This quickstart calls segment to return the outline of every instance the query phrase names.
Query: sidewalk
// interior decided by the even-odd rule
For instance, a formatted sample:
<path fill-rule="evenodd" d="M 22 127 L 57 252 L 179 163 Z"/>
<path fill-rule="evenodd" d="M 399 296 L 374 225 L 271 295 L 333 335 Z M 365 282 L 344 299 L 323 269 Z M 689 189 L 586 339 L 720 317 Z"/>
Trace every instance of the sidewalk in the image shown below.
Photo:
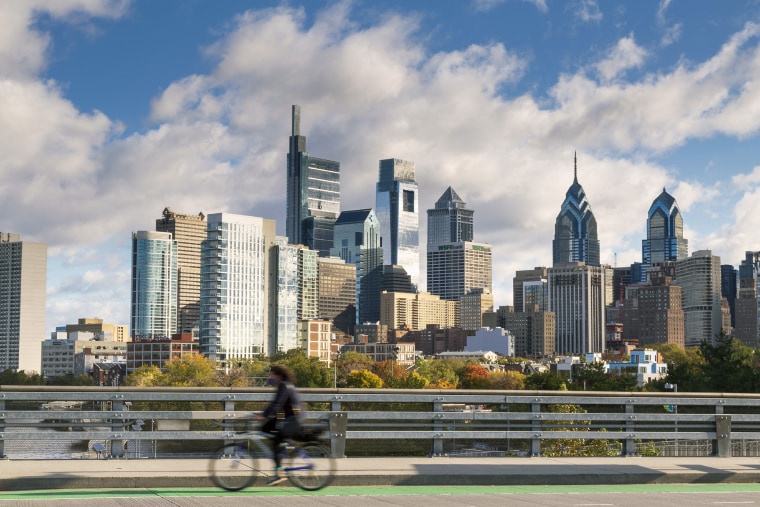
<path fill-rule="evenodd" d="M 337 460 L 338 473 L 333 484 L 345 486 L 396 485 L 558 485 L 680 483 L 709 483 L 724 482 L 739 483 L 760 482 L 760 458 L 687 457 L 679 458 L 646 457 L 584 458 L 477 458 L 421 457 L 417 458 L 346 458 Z M 113 489 L 132 488 L 213 487 L 207 472 L 208 461 L 203 459 L 120 459 L 98 460 L 0 460 L 0 490 L 11 491 L 50 489 Z M 255 485 L 265 483 L 263 476 Z"/>

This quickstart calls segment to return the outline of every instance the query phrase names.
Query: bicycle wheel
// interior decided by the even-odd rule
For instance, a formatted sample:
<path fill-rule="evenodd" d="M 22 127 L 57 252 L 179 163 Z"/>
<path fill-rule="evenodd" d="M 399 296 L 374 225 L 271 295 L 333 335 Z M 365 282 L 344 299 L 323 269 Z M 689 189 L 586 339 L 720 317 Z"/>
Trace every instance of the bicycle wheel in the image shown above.
<path fill-rule="evenodd" d="M 284 469 L 290 482 L 301 489 L 311 491 L 320 489 L 328 485 L 332 482 L 335 472 L 335 461 L 332 457 L 328 446 L 317 443 L 309 443 L 302 446 L 289 446 L 287 452 L 284 463 Z"/>
<path fill-rule="evenodd" d="M 209 471 L 210 477 L 214 484 L 224 489 L 231 491 L 237 491 L 249 486 L 254 482 L 256 470 L 256 466 L 255 459 L 247 446 L 245 442 L 223 445 L 213 456 L 209 462 Z"/>

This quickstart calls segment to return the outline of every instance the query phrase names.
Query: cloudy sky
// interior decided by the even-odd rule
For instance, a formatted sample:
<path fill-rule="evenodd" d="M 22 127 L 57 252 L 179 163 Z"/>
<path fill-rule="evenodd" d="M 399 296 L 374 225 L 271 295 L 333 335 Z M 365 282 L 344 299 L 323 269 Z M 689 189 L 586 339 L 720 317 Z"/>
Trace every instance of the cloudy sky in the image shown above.
<path fill-rule="evenodd" d="M 131 231 L 152 229 L 165 206 L 182 213 L 232 212 L 273 218 L 284 235 L 286 154 L 292 104 L 302 105 L 302 129 L 311 155 L 341 161 L 343 210 L 372 207 L 379 160 L 393 157 L 415 161 L 423 215 L 450 184 L 475 212 L 475 240 L 493 244 L 496 305 L 512 304 L 511 283 L 515 270 L 550 265 L 554 221 L 573 177 L 573 155 L 577 152 L 579 177 L 598 222 L 603 263 L 621 266 L 640 260 L 647 210 L 664 186 L 675 197 L 683 213 L 690 252 L 709 248 L 726 264 L 738 264 L 747 250 L 760 250 L 760 150 L 760 3 L 756 0 L 721 2 L 709 0 L 418 0 L 292 1 L 4 0 L 0 12 L 0 230 L 49 244 L 47 330 L 90 316 L 128 325 Z"/>

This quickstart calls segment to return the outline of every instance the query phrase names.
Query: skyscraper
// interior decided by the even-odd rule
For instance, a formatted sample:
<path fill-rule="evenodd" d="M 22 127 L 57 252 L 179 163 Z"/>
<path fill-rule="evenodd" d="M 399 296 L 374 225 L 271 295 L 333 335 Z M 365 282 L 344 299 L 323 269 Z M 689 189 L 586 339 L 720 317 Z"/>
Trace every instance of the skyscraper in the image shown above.
<path fill-rule="evenodd" d="M 445 244 L 440 244 L 433 247 L 428 246 L 427 257 L 427 288 L 430 293 L 441 297 L 441 299 L 459 301 L 462 296 L 474 289 L 485 289 L 492 292 L 492 263 L 493 257 L 492 246 L 488 244 L 462 241 Z"/>
<path fill-rule="evenodd" d="M 341 331 L 352 335 L 356 324 L 356 280 L 357 274 L 355 265 L 346 262 L 338 257 L 320 257 L 318 261 L 318 298 L 319 318 L 331 320 L 335 328 Z"/>
<path fill-rule="evenodd" d="M 531 270 L 521 270 L 516 272 L 516 276 L 513 279 L 513 294 L 514 312 L 520 312 L 531 311 L 535 305 L 538 305 L 538 311 L 546 311 L 548 308 L 547 283 L 547 267 L 536 267 Z"/>
<path fill-rule="evenodd" d="M 317 265 L 318 253 L 302 245 L 289 245 L 285 237 L 278 237 L 272 250 L 272 278 L 269 283 L 270 289 L 274 292 L 270 300 L 272 307 L 270 322 L 273 330 L 269 333 L 270 339 L 269 350 L 273 352 L 299 348 L 298 324 L 300 320 L 316 319 L 318 315 Z"/>
<path fill-rule="evenodd" d="M 342 211 L 335 225 L 334 245 L 330 255 L 339 257 L 345 261 L 356 266 L 357 319 L 355 324 L 374 323 L 380 320 L 380 292 L 383 270 L 383 253 L 380 240 L 380 226 L 373 209 Z"/>
<path fill-rule="evenodd" d="M 721 332 L 722 328 L 721 297 L 721 270 L 720 257 L 712 255 L 710 250 L 695 251 L 690 257 L 676 261 L 676 275 L 674 283 L 682 288 L 682 304 L 684 316 L 685 347 L 696 347 L 704 340 L 714 345 L 715 336 Z"/>
<path fill-rule="evenodd" d="M 402 265 L 416 287 L 419 283 L 419 230 L 418 187 L 415 179 L 414 162 L 395 159 L 386 159 L 379 162 L 379 178 L 376 188 L 376 212 L 381 229 L 381 235 L 383 243 L 384 265 Z"/>
<path fill-rule="evenodd" d="M 170 232 L 139 231 L 132 234 L 131 328 L 133 340 L 144 339 L 168 339 L 177 331 L 177 279 L 178 247 Z"/>
<path fill-rule="evenodd" d="M 434 209 L 427 210 L 428 220 L 428 238 L 427 243 L 428 249 L 432 246 L 463 241 L 472 242 L 474 235 L 474 211 L 466 208 L 466 204 L 452 188 L 448 187 L 435 204 Z"/>
<path fill-rule="evenodd" d="M 208 229 L 207 240 L 202 243 L 200 339 L 201 352 L 211 359 L 225 363 L 229 360 L 255 357 L 261 354 L 270 354 L 268 337 L 270 312 L 270 249 L 275 243 L 275 221 L 257 217 L 222 213 L 208 215 Z"/>
<path fill-rule="evenodd" d="M 729 300 L 729 304 L 733 303 L 732 313 L 735 327 L 734 336 L 747 346 L 754 347 L 758 346 L 760 334 L 760 309 L 757 292 L 757 282 L 760 275 L 760 252 L 745 251 L 745 259 L 739 264 L 739 286 L 738 293 L 736 286 L 733 287 L 734 301 Z M 730 280 L 725 279 L 726 266 L 721 266 L 721 292 L 724 297 L 728 291 L 730 295 Z M 732 283 L 737 284 L 735 275 Z"/>
<path fill-rule="evenodd" d="M 18 234 L 0 232 L 0 371 L 8 369 L 36 372 L 41 371 L 41 344 L 45 337 L 47 244 L 23 241 Z"/>
<path fill-rule="evenodd" d="M 578 182 L 577 173 L 577 157 L 576 155 L 574 169 L 574 181 L 568 190 L 555 224 L 555 236 L 553 242 L 553 265 L 582 262 L 589 266 L 600 266 L 600 247 L 597 232 L 597 223 L 586 197 L 585 191 Z"/>
<path fill-rule="evenodd" d="M 675 199 L 663 188 L 662 192 L 653 202 L 648 212 L 647 225 L 647 239 L 642 240 L 642 265 L 641 282 L 646 282 L 646 272 L 648 268 L 670 261 L 675 261 L 686 258 L 688 254 L 688 241 L 683 238 L 683 219 Z"/>
<path fill-rule="evenodd" d="M 207 225 L 204 214 L 200 212 L 196 215 L 176 213 L 167 207 L 162 211 L 162 218 L 156 220 L 156 231 L 171 233 L 178 246 L 177 307 L 177 328 L 175 333 L 190 333 L 199 323 L 200 278 L 201 256 L 201 242 L 206 239 L 206 229 Z"/>
<path fill-rule="evenodd" d="M 306 138 L 300 135 L 300 106 L 292 105 L 292 131 L 289 141 L 289 152 L 287 158 L 286 233 L 289 243 L 305 245 L 314 250 L 318 251 L 320 256 L 328 256 L 333 242 L 333 227 L 340 211 L 340 166 L 339 162 L 313 157 L 306 152 Z"/>

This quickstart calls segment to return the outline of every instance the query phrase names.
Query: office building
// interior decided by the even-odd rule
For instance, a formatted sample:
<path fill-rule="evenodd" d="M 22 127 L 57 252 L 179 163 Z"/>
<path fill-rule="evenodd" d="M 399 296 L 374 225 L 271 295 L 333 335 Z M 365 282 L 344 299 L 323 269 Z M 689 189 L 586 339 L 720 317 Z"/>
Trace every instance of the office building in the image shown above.
<path fill-rule="evenodd" d="M 413 293 L 417 291 L 416 285 L 412 283 L 411 277 L 406 272 L 402 265 L 384 265 L 381 286 L 381 291 L 394 292 L 402 292 Z"/>
<path fill-rule="evenodd" d="M 381 298 L 380 323 L 391 329 L 406 329 L 414 331 L 424 329 L 431 324 L 444 328 L 459 327 L 459 302 L 442 299 L 438 296 L 425 292 L 410 293 L 382 292 Z"/>
<path fill-rule="evenodd" d="M 568 190 L 555 223 L 555 234 L 553 242 L 553 265 L 582 262 L 589 266 L 600 266 L 600 247 L 597 232 L 597 223 L 583 189 L 577 179 L 577 155 L 575 159 L 574 181 Z"/>
<path fill-rule="evenodd" d="M 688 241 L 683 238 L 683 218 L 675 199 L 663 188 L 662 192 L 653 202 L 648 212 L 647 225 L 647 239 L 642 240 L 642 261 L 641 282 L 646 282 L 646 273 L 649 268 L 667 262 L 673 262 L 688 257 Z"/>
<path fill-rule="evenodd" d="M 177 244 L 177 329 L 172 333 L 190 333 L 199 323 L 200 277 L 201 257 L 201 244 L 206 238 L 207 223 L 203 212 L 195 215 L 176 213 L 167 207 L 162 211 L 162 218 L 156 219 L 156 231 L 171 233 L 173 239 Z"/>
<path fill-rule="evenodd" d="M 129 327 L 125 325 L 120 325 L 104 323 L 103 319 L 97 318 L 80 318 L 76 324 L 67 324 L 62 328 L 65 332 L 64 338 L 69 338 L 72 333 L 80 331 L 83 332 L 91 332 L 96 336 L 101 336 L 101 339 L 108 341 L 125 342 L 130 342 Z"/>
<path fill-rule="evenodd" d="M 580 262 L 556 265 L 548 269 L 549 310 L 556 314 L 556 340 L 555 349 L 557 354 L 580 354 L 605 352 L 605 295 L 604 270 L 599 266 L 590 266 Z"/>
<path fill-rule="evenodd" d="M 427 210 L 428 221 L 427 240 L 428 249 L 440 245 L 459 242 L 472 242 L 474 237 L 474 211 L 466 208 L 466 204 L 452 188 L 448 187 L 435 204 L 434 208 Z"/>
<path fill-rule="evenodd" d="M 177 328 L 177 265 L 178 256 L 177 243 L 173 239 L 171 233 L 150 231 L 140 231 L 132 233 L 131 319 L 132 339 L 161 339 L 170 337 Z"/>
<path fill-rule="evenodd" d="M 711 250 L 702 250 L 693 253 L 690 257 L 676 261 L 676 274 L 674 283 L 682 287 L 682 304 L 684 316 L 685 347 L 697 347 L 703 341 L 714 345 L 715 336 L 722 331 L 721 288 L 720 276 L 721 270 L 720 257 L 712 255 Z"/>
<path fill-rule="evenodd" d="M 514 335 L 515 356 L 536 358 L 552 356 L 555 352 L 556 326 L 556 320 L 554 312 L 540 309 L 538 303 L 531 306 L 526 306 L 522 311 L 518 311 L 512 306 L 501 306 L 496 312 L 498 326 L 508 330 Z"/>
<path fill-rule="evenodd" d="M 462 351 L 467 342 L 467 334 L 464 330 L 454 327 L 442 327 L 436 324 L 428 324 L 424 329 L 408 332 L 404 338 L 404 342 L 414 342 L 416 350 L 427 356 L 431 356 L 439 354 L 446 351 Z"/>
<path fill-rule="evenodd" d="M 483 327 L 483 315 L 487 312 L 492 312 L 494 309 L 494 298 L 492 293 L 489 289 L 475 288 L 462 295 L 459 301 L 460 314 L 459 327 L 470 332 L 474 332 Z"/>
<path fill-rule="evenodd" d="M 225 365 L 228 360 L 253 358 L 261 354 L 271 354 L 268 337 L 270 312 L 270 249 L 275 243 L 275 221 L 257 217 L 224 213 L 215 213 L 208 216 L 207 239 L 202 244 L 200 328 L 200 349 L 202 354 Z"/>
<path fill-rule="evenodd" d="M 333 330 L 331 322 L 327 320 L 315 319 L 309 319 L 298 321 L 299 348 L 306 352 L 307 357 L 315 357 L 329 366 L 333 357 L 338 350 L 337 342 L 335 343 Z"/>
<path fill-rule="evenodd" d="M 386 159 L 379 162 L 379 177 L 376 189 L 376 203 L 375 210 L 380 224 L 383 250 L 383 265 L 401 265 L 411 278 L 412 283 L 415 287 L 419 287 L 420 265 L 419 238 L 419 215 L 418 188 L 415 178 L 415 169 L 414 162 L 397 159 Z"/>
<path fill-rule="evenodd" d="M 649 280 L 646 284 L 633 285 L 628 288 L 627 295 L 623 308 L 623 320 L 622 341 L 635 340 L 639 346 L 646 346 L 659 343 L 673 343 L 683 348 L 685 341 L 685 327 L 684 312 L 682 306 L 682 287 L 673 284 L 673 279 L 666 270 L 662 265 L 651 267 L 647 275 Z"/>
<path fill-rule="evenodd" d="M 760 268 L 760 252 L 747 251 L 739 266 L 739 274 L 738 281 L 739 285 L 738 292 L 734 289 L 736 296 L 734 302 L 733 316 L 734 336 L 746 345 L 754 348 L 758 347 L 758 333 L 760 333 L 760 308 L 758 308 L 757 285 Z M 722 277 L 721 284 L 722 295 L 726 297 L 727 281 Z M 725 268 L 721 266 L 721 274 L 725 274 Z"/>
<path fill-rule="evenodd" d="M 292 105 L 292 128 L 287 159 L 286 233 L 289 244 L 304 245 L 319 252 L 319 256 L 328 256 L 333 243 L 333 233 L 335 222 L 340 211 L 340 166 L 339 162 L 313 157 L 306 152 L 306 137 L 300 135 L 300 106 Z"/>
<path fill-rule="evenodd" d="M 474 289 L 484 289 L 492 292 L 492 248 L 489 244 L 460 241 L 455 243 L 443 244 L 428 247 L 427 258 L 427 284 L 428 292 L 439 296 L 443 299 L 457 301 L 465 294 Z"/>
<path fill-rule="evenodd" d="M 342 211 L 335 224 L 334 235 L 334 246 L 331 251 L 331 256 L 339 257 L 348 263 L 353 264 L 356 268 L 356 287 L 357 315 L 356 324 L 378 322 L 380 315 L 380 289 L 382 281 L 383 267 L 383 256 L 380 237 L 380 227 L 373 209 Z"/>
<path fill-rule="evenodd" d="M 270 322 L 271 326 L 269 350 L 277 352 L 300 348 L 298 321 L 305 319 L 318 319 L 318 263 L 317 265 L 318 253 L 302 245 L 289 245 L 286 238 L 282 237 L 276 239 L 276 245 L 271 249 L 272 255 L 271 261 L 273 278 L 268 282 L 272 293 L 270 299 Z"/>
<path fill-rule="evenodd" d="M 331 321 L 335 330 L 352 335 L 356 324 L 356 283 L 357 273 L 355 264 L 350 264 L 338 257 L 319 257 L 318 262 L 318 318 Z"/>
<path fill-rule="evenodd" d="M 726 299 L 729 306 L 731 317 L 731 328 L 736 327 L 736 315 L 735 302 L 738 296 L 739 283 L 738 270 L 732 265 L 723 264 L 725 265 L 721 265 L 721 296 Z"/>
<path fill-rule="evenodd" d="M 0 232 L 0 372 L 8 369 L 25 371 L 28 373 L 40 371 L 41 358 L 40 353 L 40 344 L 45 338 L 47 244 L 23 241 L 18 234 Z"/>
<path fill-rule="evenodd" d="M 513 279 L 513 307 L 515 312 L 523 312 L 527 309 L 532 309 L 534 305 L 538 305 L 540 311 L 546 311 L 548 308 L 548 291 L 547 287 L 548 281 L 547 267 L 536 267 L 531 270 L 521 270 L 516 272 L 516 276 Z"/>
<path fill-rule="evenodd" d="M 170 338 L 154 339 L 140 339 L 127 344 L 126 357 L 126 368 L 128 374 L 143 366 L 154 366 L 162 370 L 170 360 L 180 360 L 184 357 L 199 353 L 199 341 L 190 333 L 173 334 Z"/>

